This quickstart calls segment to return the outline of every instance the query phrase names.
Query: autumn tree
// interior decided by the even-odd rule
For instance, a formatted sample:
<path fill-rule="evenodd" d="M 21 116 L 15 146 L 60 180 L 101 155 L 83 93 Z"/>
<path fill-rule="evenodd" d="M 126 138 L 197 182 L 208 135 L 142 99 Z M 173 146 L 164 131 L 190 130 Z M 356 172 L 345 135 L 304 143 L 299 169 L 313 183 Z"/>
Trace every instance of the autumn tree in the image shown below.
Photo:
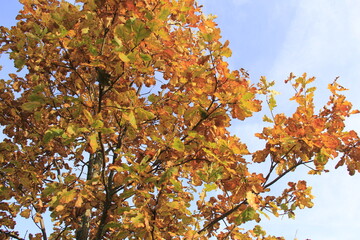
<path fill-rule="evenodd" d="M 77 0 L 77 4 L 56 0 L 19 0 L 24 5 L 17 18 L 17 25 L 9 29 L 1 26 L 0 53 L 9 55 L 18 71 L 0 82 L 0 122 L 3 132 L 0 148 L 0 239 L 21 239 L 16 222 L 19 216 L 39 226 L 40 232 L 29 234 L 29 239 L 206 239 L 213 237 L 220 239 L 277 239 L 266 234 L 259 225 L 247 230 L 242 229 L 243 223 L 260 220 L 268 214 L 293 216 L 297 208 L 313 207 L 311 189 L 305 181 L 289 182 L 282 194 L 274 195 L 271 190 L 279 181 L 306 164 L 310 169 L 309 175 L 325 172 L 327 161 L 338 161 L 337 166 L 346 165 L 351 175 L 360 170 L 360 144 L 357 132 L 345 130 L 344 119 L 357 112 L 341 93 L 344 89 L 335 81 L 328 86 L 331 93 L 327 106 L 316 112 L 313 100 L 315 88 L 310 84 L 315 78 L 289 76 L 288 82 L 295 90 L 293 99 L 298 106 L 290 116 L 273 112 L 276 102 L 271 88 L 273 84 L 262 77 L 257 85 L 251 84 L 245 69 L 231 71 L 224 59 L 232 54 L 227 41 L 222 43 L 220 33 L 212 17 L 205 16 L 195 0 Z M 264 148 L 250 153 L 244 143 L 227 129 L 235 119 L 240 122 L 262 109 L 261 95 L 266 99 L 263 105 L 271 110 L 272 116 L 263 118 L 267 125 L 257 137 L 265 141 Z M 260 164 L 265 172 L 251 172 L 248 164 Z M 44 217 L 50 214 L 51 221 Z"/>

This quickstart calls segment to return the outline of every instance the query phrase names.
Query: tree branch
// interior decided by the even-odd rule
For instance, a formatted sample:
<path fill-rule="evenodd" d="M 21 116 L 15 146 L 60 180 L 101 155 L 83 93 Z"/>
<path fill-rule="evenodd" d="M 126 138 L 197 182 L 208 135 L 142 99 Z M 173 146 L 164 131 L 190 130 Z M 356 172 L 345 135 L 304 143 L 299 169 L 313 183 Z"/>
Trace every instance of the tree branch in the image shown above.
<path fill-rule="evenodd" d="M 198 235 L 199 234 L 208 229 L 209 228 L 210 228 L 218 222 L 230 215 L 239 209 L 242 205 L 247 204 L 247 199 L 245 199 L 239 204 L 233 208 L 214 219 L 209 223 L 202 228 L 202 229 L 198 231 Z"/>
<path fill-rule="evenodd" d="M 14 234 L 0 229 L 0 238 L 2 233 L 3 234 L 5 235 L 5 236 L 19 240 L 25 240 L 25 239 L 18 236 Z"/>

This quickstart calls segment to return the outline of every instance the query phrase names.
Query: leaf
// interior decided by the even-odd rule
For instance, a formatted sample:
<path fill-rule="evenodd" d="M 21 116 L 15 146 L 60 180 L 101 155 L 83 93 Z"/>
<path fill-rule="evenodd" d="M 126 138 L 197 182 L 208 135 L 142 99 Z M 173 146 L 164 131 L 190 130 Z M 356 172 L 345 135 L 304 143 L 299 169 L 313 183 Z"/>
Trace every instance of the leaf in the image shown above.
<path fill-rule="evenodd" d="M 133 27 L 133 29 L 135 33 L 135 45 L 137 45 L 143 40 L 149 36 L 151 32 L 148 28 L 146 28 L 145 24 L 140 20 L 136 19 L 134 22 Z"/>
<path fill-rule="evenodd" d="M 128 120 L 131 126 L 135 129 L 137 129 L 137 124 L 135 116 L 133 111 L 130 111 L 126 117 Z"/>
<path fill-rule="evenodd" d="M 269 215 L 259 209 L 257 211 L 263 215 L 269 220 L 270 220 L 270 219 Z"/>
<path fill-rule="evenodd" d="M 118 55 L 121 60 L 126 63 L 130 62 L 130 60 L 128 56 L 121 52 L 119 52 Z"/>
<path fill-rule="evenodd" d="M 168 202 L 166 205 L 171 208 L 176 209 L 181 209 L 181 204 L 180 206 L 179 202 L 175 201 L 171 202 Z"/>
<path fill-rule="evenodd" d="M 22 211 L 21 210 L 20 216 L 24 217 L 25 218 L 29 218 L 31 213 L 31 210 L 30 209 L 26 209 Z"/>
<path fill-rule="evenodd" d="M 81 195 L 79 195 L 76 200 L 74 206 L 78 208 L 82 207 L 83 201 L 83 200 Z"/>
<path fill-rule="evenodd" d="M 96 129 L 102 128 L 104 125 L 103 121 L 99 120 L 95 120 L 93 124 L 92 125 L 93 128 Z"/>
<path fill-rule="evenodd" d="M 172 144 L 172 148 L 178 151 L 183 152 L 184 152 L 185 148 L 184 144 L 180 139 L 176 137 L 176 139 L 175 137 Z"/>
<path fill-rule="evenodd" d="M 152 59 L 150 55 L 146 54 L 139 53 L 141 54 L 140 55 L 141 59 L 142 59 L 147 62 L 150 61 L 152 60 L 150 59 Z"/>
<path fill-rule="evenodd" d="M 91 148 L 92 152 L 93 153 L 97 151 L 98 147 L 97 136 L 99 135 L 96 133 L 91 134 L 88 138 L 89 140 L 89 144 Z"/>
<path fill-rule="evenodd" d="M 159 19 L 162 20 L 166 20 L 166 19 L 169 15 L 171 13 L 169 9 L 168 8 L 164 8 L 162 9 L 161 10 L 159 15 Z"/>
<path fill-rule="evenodd" d="M 90 30 L 89 27 L 88 27 L 81 29 L 81 31 L 82 34 L 87 34 L 89 31 Z"/>
<path fill-rule="evenodd" d="M 218 188 L 216 184 L 215 183 L 211 183 L 209 184 L 205 184 L 205 186 L 204 190 L 207 192 L 215 190 Z"/>
<path fill-rule="evenodd" d="M 89 124 L 93 124 L 94 121 L 92 115 L 91 114 L 88 110 L 84 109 L 83 108 L 83 112 L 85 116 L 89 123 Z"/>
<path fill-rule="evenodd" d="M 15 68 L 19 69 L 17 70 L 18 72 L 22 70 L 25 64 L 25 59 L 20 57 L 16 59 L 15 58 L 14 64 Z"/>
<path fill-rule="evenodd" d="M 273 95 L 271 95 L 269 99 L 269 100 L 268 104 L 271 111 L 277 106 L 276 101 Z"/>
<path fill-rule="evenodd" d="M 44 97 L 41 95 L 37 94 L 34 94 L 30 95 L 28 99 L 33 102 L 35 102 L 44 103 L 45 101 Z"/>
<path fill-rule="evenodd" d="M 149 120 L 154 119 L 155 117 L 155 115 L 153 113 L 146 110 L 142 108 L 137 108 L 135 111 L 137 116 L 141 119 L 146 121 Z"/>
<path fill-rule="evenodd" d="M 62 135 L 64 132 L 64 130 L 59 128 L 52 128 L 46 131 L 44 137 L 43 135 L 43 140 L 45 144 L 49 143 L 53 138 L 57 137 L 62 136 Z"/>
<path fill-rule="evenodd" d="M 248 221 L 253 220 L 255 218 L 256 212 L 252 207 L 248 207 L 242 212 L 241 217 L 242 215 L 242 220 L 244 223 Z"/>
<path fill-rule="evenodd" d="M 264 115 L 263 117 L 263 121 L 266 122 L 273 123 L 273 120 L 268 117 L 269 116 Z"/>
<path fill-rule="evenodd" d="M 28 102 L 23 104 L 22 107 L 23 110 L 28 111 L 32 111 L 37 108 L 41 106 L 41 103 L 37 101 L 31 101 L 33 102 Z"/>
<path fill-rule="evenodd" d="M 221 51 L 221 55 L 225 57 L 229 57 L 228 58 L 232 56 L 232 52 L 230 48 L 225 47 L 225 49 L 224 47 Z"/>
<path fill-rule="evenodd" d="M 65 206 L 63 205 L 57 205 L 55 208 L 55 210 L 56 212 L 60 212 L 64 210 L 65 208 Z"/>
<path fill-rule="evenodd" d="M 67 133 L 71 136 L 75 135 L 76 133 L 76 127 L 73 125 L 69 125 L 66 130 Z"/>
<path fill-rule="evenodd" d="M 138 227 L 142 228 L 140 227 L 144 227 L 144 214 L 140 213 L 139 212 L 136 216 L 131 218 L 131 222 L 135 225 L 134 226 L 138 228 Z"/>
<path fill-rule="evenodd" d="M 63 204 L 69 203 L 70 202 L 74 200 L 77 194 L 76 193 L 74 190 L 69 190 L 71 191 L 66 191 L 60 195 L 60 197 L 59 202 Z"/>
<path fill-rule="evenodd" d="M 251 207 L 255 210 L 258 209 L 257 198 L 256 194 L 252 193 L 254 192 L 249 191 L 246 193 L 246 197 L 247 201 Z"/>

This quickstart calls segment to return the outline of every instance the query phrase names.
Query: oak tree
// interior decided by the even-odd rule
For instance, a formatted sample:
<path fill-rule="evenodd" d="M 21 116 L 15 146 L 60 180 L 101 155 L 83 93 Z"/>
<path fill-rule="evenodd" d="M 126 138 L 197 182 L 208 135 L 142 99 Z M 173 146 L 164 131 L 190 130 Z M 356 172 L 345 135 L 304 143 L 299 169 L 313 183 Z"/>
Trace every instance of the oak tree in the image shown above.
<path fill-rule="evenodd" d="M 225 58 L 232 56 L 228 41 L 222 42 L 220 32 L 213 18 L 202 13 L 201 8 L 194 0 L 77 0 L 77 4 L 56 0 L 19 0 L 24 5 L 17 18 L 17 25 L 9 29 L 1 26 L 0 53 L 9 55 L 18 71 L 0 82 L 0 122 L 3 132 L 0 148 L 0 239 L 22 239 L 16 221 L 21 217 L 35 223 L 40 228 L 40 233 L 29 233 L 29 239 L 206 239 L 213 237 L 220 239 L 279 239 L 268 235 L 261 228 L 261 219 L 269 214 L 294 216 L 294 210 L 313 206 L 311 189 L 305 181 L 289 182 L 280 195 L 270 191 L 279 181 L 303 166 L 310 167 L 309 175 L 325 172 L 328 161 L 338 161 L 337 166 L 346 165 L 350 174 L 360 170 L 360 141 L 356 132 L 345 130 L 344 120 L 356 111 L 341 92 L 345 89 L 335 81 L 329 85 L 330 95 L 328 103 L 318 112 L 314 105 L 314 78 L 303 75 L 299 77 L 291 75 L 287 81 L 294 89 L 293 101 L 298 105 L 292 115 L 275 114 L 276 103 L 272 87 L 274 83 L 261 78 L 258 84 L 251 83 L 245 69 L 230 70 Z M 272 116 L 264 116 L 264 130 L 255 136 L 265 141 L 265 145 L 254 152 L 249 152 L 245 143 L 229 132 L 229 125 L 236 120 L 240 122 L 261 110 L 262 105 L 270 109 Z M 250 164 L 257 164 L 268 170 L 260 172 L 249 171 Z M 252 229 L 243 229 L 241 225 L 250 221 L 260 222 Z M 259 99 L 265 97 L 264 105 Z"/>

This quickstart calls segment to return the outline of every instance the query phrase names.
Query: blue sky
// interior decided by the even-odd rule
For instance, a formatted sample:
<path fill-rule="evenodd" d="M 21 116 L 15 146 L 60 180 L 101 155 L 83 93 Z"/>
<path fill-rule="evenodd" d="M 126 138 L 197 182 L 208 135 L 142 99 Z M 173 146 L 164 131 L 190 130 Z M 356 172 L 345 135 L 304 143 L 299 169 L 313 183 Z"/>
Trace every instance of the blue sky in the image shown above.
<path fill-rule="evenodd" d="M 360 88 L 360 29 L 358 25 L 360 21 L 360 1 L 356 0 L 278 0 L 274 1 L 264 0 L 202 0 L 205 12 L 214 14 L 218 16 L 217 21 L 221 29 L 224 40 L 230 40 L 230 46 L 233 51 L 233 56 L 228 60 L 232 69 L 245 68 L 250 73 L 251 79 L 255 82 L 263 75 L 269 79 L 277 82 L 277 90 L 283 94 L 277 96 L 279 108 L 275 111 L 291 113 L 294 106 L 288 100 L 292 93 L 291 87 L 283 84 L 290 72 L 300 75 L 304 72 L 317 77 L 315 84 L 318 88 L 316 100 L 320 107 L 326 102 L 328 97 L 326 87 L 330 83 L 338 76 L 341 84 L 350 89 L 346 94 L 353 103 L 355 108 L 360 108 L 360 98 L 357 94 Z M 345 168 L 334 171 L 332 164 L 329 168 L 330 173 L 319 176 L 306 176 L 306 170 L 290 177 L 285 180 L 305 179 L 313 188 L 315 206 L 311 209 L 299 211 L 295 220 L 291 220 L 272 217 L 270 221 L 264 219 L 265 229 L 270 234 L 281 235 L 289 239 L 296 237 L 300 240 L 308 238 L 314 240 L 354 240 L 359 239 L 360 223 L 359 219 L 360 211 L 360 175 L 349 176 Z M 255 119 L 262 119 L 260 114 L 253 119 L 232 126 L 232 131 L 251 144 L 250 149 L 254 151 L 259 143 L 253 136 L 254 133 L 262 129 L 263 123 Z M 15 23 L 15 16 L 21 5 L 16 1 L 10 0 L 0 8 L 0 25 L 10 26 Z M 360 134 L 360 116 L 354 116 L 347 123 L 349 129 L 354 129 Z M 3 56 L 0 60 L 0 65 L 10 68 Z M 2 72 L 0 78 L 7 78 Z M 279 185 L 287 183 L 283 181 Z"/>
<path fill-rule="evenodd" d="M 261 0 L 230 0 L 226 1 L 210 0 L 200 1 L 205 7 L 205 11 L 218 16 L 217 21 L 222 31 L 223 38 L 230 40 L 230 46 L 233 51 L 233 56 L 229 61 L 233 69 L 242 67 L 248 70 L 254 83 L 263 75 L 277 83 L 277 90 L 282 93 L 277 97 L 279 108 L 275 111 L 291 113 L 294 107 L 288 100 L 292 93 L 291 87 L 283 84 L 284 79 L 292 72 L 299 76 L 304 72 L 317 77 L 315 84 L 318 88 L 316 99 L 319 107 L 325 104 L 328 99 L 327 84 L 332 82 L 336 77 L 340 76 L 339 82 L 350 90 L 345 93 L 356 108 L 360 108 L 360 98 L 357 94 L 360 88 L 360 29 L 358 25 L 360 21 L 360 2 L 356 0 L 345 0 L 341 1 L 333 0 L 279 0 L 275 1 Z M 360 210 L 359 175 L 349 176 L 345 168 L 334 170 L 334 163 L 328 167 L 330 173 L 319 176 L 307 176 L 305 170 L 285 180 L 305 179 L 313 188 L 315 207 L 297 212 L 296 220 L 276 218 L 272 217 L 270 221 L 264 219 L 266 232 L 276 235 L 282 235 L 288 239 L 293 239 L 332 240 L 344 239 L 349 240 L 359 239 L 360 222 L 359 218 Z M 240 136 L 246 141 L 252 143 L 251 149 L 256 149 L 257 141 L 252 137 L 254 132 L 261 131 L 263 124 L 250 119 L 244 123 L 232 126 L 233 132 Z M 347 123 L 349 129 L 354 129 L 360 134 L 360 116 L 353 116 Z M 284 180 L 281 184 L 287 184 Z"/>

